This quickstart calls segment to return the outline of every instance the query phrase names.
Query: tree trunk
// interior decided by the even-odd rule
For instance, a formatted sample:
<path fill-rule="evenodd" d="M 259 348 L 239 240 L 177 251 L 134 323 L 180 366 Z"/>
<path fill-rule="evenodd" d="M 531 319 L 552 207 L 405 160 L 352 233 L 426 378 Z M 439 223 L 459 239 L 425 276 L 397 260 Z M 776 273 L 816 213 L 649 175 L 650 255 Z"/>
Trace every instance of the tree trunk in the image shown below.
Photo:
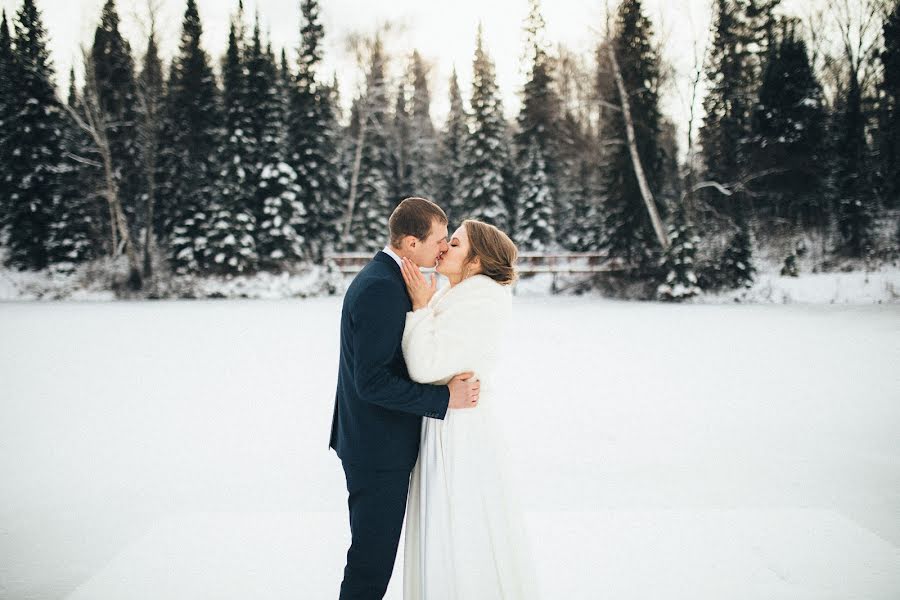
<path fill-rule="evenodd" d="M 129 264 L 128 287 L 133 290 L 139 290 L 142 286 L 142 282 L 137 255 L 129 233 L 129 228 L 118 195 L 118 188 L 115 181 L 111 157 L 108 145 L 102 145 L 101 151 L 105 173 L 106 188 L 105 193 L 115 220 L 115 225 L 124 244 Z"/>
<path fill-rule="evenodd" d="M 112 205 L 107 201 L 107 206 L 109 213 L 110 220 L 111 240 L 110 256 L 114 259 L 116 255 L 119 243 L 117 233 L 117 221 L 115 212 Z"/>
<path fill-rule="evenodd" d="M 638 152 L 628 96 L 615 54 L 613 44 L 609 44 L 609 55 L 612 65 L 616 82 L 621 98 L 623 115 L 626 127 L 627 140 L 634 168 L 635 175 L 638 181 L 639 187 L 657 237 L 664 251 L 669 249 L 670 243 L 647 181 Z"/>
<path fill-rule="evenodd" d="M 155 195 L 155 177 L 154 175 L 155 165 L 147 165 L 148 175 L 148 194 L 146 207 L 145 230 L 143 249 L 143 275 L 145 279 L 152 276 L 152 265 L 150 255 L 150 244 L 153 227 Z"/>

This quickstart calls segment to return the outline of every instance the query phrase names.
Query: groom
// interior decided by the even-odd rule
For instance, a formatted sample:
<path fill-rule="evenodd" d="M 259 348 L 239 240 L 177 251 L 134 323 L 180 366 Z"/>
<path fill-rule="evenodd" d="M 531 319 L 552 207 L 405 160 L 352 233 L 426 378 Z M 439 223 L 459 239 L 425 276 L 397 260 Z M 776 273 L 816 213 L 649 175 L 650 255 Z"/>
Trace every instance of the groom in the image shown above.
<path fill-rule="evenodd" d="M 352 542 L 348 552 L 339 599 L 383 599 L 393 568 L 406 506 L 410 474 L 418 455 L 422 417 L 443 419 L 448 409 L 470 408 L 478 404 L 479 382 L 466 383 L 473 373 L 460 373 L 446 385 L 428 385 L 411 382 L 400 347 L 407 313 L 413 309 L 401 273 L 401 257 L 407 257 L 419 266 L 434 267 L 441 254 L 447 250 L 448 220 L 442 209 L 428 199 L 413 197 L 401 201 L 389 219 L 390 243 L 369 262 L 352 281 L 344 297 L 341 317 L 339 370 L 330 445 L 341 459 L 346 478 Z"/>

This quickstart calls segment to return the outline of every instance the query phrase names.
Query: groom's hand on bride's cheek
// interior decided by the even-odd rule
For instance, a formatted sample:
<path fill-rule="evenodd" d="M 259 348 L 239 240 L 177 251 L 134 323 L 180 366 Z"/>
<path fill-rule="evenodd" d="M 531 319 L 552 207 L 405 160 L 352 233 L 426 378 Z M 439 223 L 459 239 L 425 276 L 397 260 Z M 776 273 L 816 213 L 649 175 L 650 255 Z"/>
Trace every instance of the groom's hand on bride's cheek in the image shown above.
<path fill-rule="evenodd" d="M 457 409 L 470 408 L 477 406 L 480 392 L 480 382 L 476 381 L 466 381 L 475 375 L 471 372 L 457 374 L 448 384 L 450 391 L 450 399 L 449 408 Z"/>

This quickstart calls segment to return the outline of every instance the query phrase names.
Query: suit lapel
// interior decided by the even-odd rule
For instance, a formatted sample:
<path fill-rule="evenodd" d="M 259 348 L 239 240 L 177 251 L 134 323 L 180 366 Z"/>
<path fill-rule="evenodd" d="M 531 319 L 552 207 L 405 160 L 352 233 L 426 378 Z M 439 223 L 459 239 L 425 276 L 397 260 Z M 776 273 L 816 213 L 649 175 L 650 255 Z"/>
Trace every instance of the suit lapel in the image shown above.
<path fill-rule="evenodd" d="M 382 251 L 379 251 L 373 258 L 373 260 L 386 264 L 391 268 L 395 276 L 403 283 L 403 278 L 400 267 L 392 257 Z"/>

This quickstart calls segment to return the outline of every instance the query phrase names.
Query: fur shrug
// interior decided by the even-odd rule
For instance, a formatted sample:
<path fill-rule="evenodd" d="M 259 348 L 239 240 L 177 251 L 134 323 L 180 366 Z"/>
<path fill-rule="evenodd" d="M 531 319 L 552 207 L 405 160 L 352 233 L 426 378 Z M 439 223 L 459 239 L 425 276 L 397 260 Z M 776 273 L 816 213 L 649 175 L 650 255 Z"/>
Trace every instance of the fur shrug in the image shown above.
<path fill-rule="evenodd" d="M 511 310 L 512 296 L 510 287 L 503 285 L 484 275 L 479 274 L 468 277 L 454 286 L 446 285 L 437 291 L 426 307 L 407 313 L 402 342 L 402 349 L 410 378 L 421 383 L 446 384 L 455 375 L 461 372 L 472 371 L 481 383 L 482 395 L 489 386 L 490 374 L 494 369 Z"/>

